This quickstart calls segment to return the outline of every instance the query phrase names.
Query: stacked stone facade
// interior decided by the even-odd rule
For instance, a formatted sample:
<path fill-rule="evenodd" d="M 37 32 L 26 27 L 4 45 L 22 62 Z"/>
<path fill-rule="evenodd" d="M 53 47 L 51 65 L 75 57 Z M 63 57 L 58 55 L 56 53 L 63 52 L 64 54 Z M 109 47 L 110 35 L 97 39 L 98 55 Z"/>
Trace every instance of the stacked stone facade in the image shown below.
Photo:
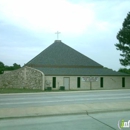
<path fill-rule="evenodd" d="M 44 90 L 44 75 L 41 71 L 28 67 L 23 67 L 17 70 L 11 71 L 11 72 L 0 75 L 0 88 L 20 88 L 35 89 L 40 89 Z"/>

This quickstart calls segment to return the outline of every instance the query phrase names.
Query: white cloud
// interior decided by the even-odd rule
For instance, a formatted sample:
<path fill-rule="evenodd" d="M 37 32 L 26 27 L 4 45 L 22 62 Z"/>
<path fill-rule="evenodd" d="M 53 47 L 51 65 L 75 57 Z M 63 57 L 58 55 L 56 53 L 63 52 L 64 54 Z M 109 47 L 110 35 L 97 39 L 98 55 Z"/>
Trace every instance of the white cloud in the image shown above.
<path fill-rule="evenodd" d="M 2 42 L 4 48 L 0 53 L 1 57 L 3 57 L 3 62 L 8 63 L 12 61 L 12 64 L 18 60 L 18 63 L 25 63 L 36 55 L 42 50 L 43 50 L 53 42 L 56 38 L 54 34 L 55 31 L 60 31 L 61 33 L 60 37 L 64 43 L 65 43 L 93 59 L 96 59 L 96 61 L 110 68 L 118 69 L 120 65 L 119 62 L 119 52 L 115 48 L 114 44 L 117 42 L 116 37 L 117 33 L 121 27 L 124 19 L 129 11 L 130 0 L 113 0 L 115 1 L 109 0 L 0 0 L 0 18 L 3 22 L 3 24 L 0 20 L 0 38 Z M 20 60 L 17 56 L 19 52 L 21 56 Z M 111 64 L 107 59 L 113 59 Z M 35 51 L 36 46 L 40 48 Z M 103 52 L 105 54 L 103 57 Z M 6 47 L 8 48 L 6 51 Z"/>
<path fill-rule="evenodd" d="M 27 28 L 37 31 L 41 31 L 43 30 L 49 32 L 53 32 L 57 30 L 59 30 L 63 32 L 76 33 L 82 33 L 92 22 L 94 18 L 94 13 L 91 9 L 89 4 L 85 6 L 81 4 L 75 4 L 68 2 L 70 1 L 62 0 L 10 0 L 5 0 L 1 2 L 2 4 L 1 10 L 6 16 L 6 18 L 10 20 L 16 24 L 19 24 L 24 27 Z"/>

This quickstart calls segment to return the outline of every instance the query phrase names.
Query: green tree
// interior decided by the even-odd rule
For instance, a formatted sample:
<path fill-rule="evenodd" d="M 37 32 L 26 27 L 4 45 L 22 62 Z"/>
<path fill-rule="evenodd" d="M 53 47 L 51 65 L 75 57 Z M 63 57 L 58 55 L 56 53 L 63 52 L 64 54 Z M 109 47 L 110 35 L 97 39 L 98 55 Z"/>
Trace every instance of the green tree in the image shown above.
<path fill-rule="evenodd" d="M 14 63 L 13 66 L 14 70 L 21 68 L 22 67 L 18 64 Z"/>
<path fill-rule="evenodd" d="M 0 74 L 3 74 L 4 72 L 4 62 L 3 64 L 0 60 Z"/>
<path fill-rule="evenodd" d="M 120 61 L 121 65 L 126 66 L 130 66 L 130 11 L 127 15 L 127 16 L 124 20 L 123 24 L 122 25 L 122 30 L 121 28 L 117 35 L 117 40 L 118 38 L 119 43 L 115 44 L 117 50 L 119 50 L 123 53 L 119 54 L 122 56 L 122 60 L 121 58 Z"/>
<path fill-rule="evenodd" d="M 119 72 L 126 73 L 126 74 L 130 74 L 130 69 L 125 68 L 121 68 L 117 71 Z"/>
<path fill-rule="evenodd" d="M 21 66 L 19 64 L 15 63 L 14 62 L 13 66 L 9 66 L 5 65 L 5 69 L 6 71 L 10 71 L 15 70 L 21 68 Z"/>

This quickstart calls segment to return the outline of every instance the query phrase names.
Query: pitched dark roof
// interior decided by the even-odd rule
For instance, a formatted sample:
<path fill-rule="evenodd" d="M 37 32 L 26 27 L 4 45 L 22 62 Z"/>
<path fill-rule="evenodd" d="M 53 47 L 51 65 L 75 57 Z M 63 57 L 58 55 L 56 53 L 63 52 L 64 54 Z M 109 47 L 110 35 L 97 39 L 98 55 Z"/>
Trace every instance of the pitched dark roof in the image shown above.
<path fill-rule="evenodd" d="M 110 69 L 103 68 L 103 66 L 96 62 L 84 55 L 70 47 L 63 43 L 59 40 L 56 40 L 55 42 L 39 54 L 27 63 L 25 66 L 29 66 L 37 69 L 41 71 L 46 75 L 50 75 L 69 76 L 106 76 L 129 76 L 126 74 L 122 73 L 110 70 Z"/>
<path fill-rule="evenodd" d="M 39 66 L 39 68 L 35 67 L 37 69 L 41 71 L 47 76 L 130 76 L 130 75 L 129 75 L 119 72 L 114 71 L 109 69 L 103 68 L 56 68 L 48 67 L 50 68 L 44 67 L 40 68 Z"/>
<path fill-rule="evenodd" d="M 84 55 L 70 47 L 60 41 L 60 40 L 56 40 L 55 42 L 39 54 L 26 64 L 27 66 L 31 66 L 34 67 L 32 66 L 42 67 L 47 66 L 45 67 L 50 66 L 66 66 L 64 67 L 68 66 L 75 67 L 73 66 L 82 67 L 102 67 L 102 65 L 100 65 L 100 64 L 96 62 Z"/>

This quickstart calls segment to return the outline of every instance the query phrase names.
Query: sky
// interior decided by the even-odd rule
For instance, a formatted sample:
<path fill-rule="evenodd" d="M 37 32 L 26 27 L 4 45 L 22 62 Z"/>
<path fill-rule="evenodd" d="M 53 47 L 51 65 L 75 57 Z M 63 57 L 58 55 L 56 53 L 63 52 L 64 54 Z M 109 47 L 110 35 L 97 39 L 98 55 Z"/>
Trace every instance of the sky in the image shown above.
<path fill-rule="evenodd" d="M 119 31 L 122 27 L 122 24 L 127 15 L 128 12 L 130 12 L 130 0 L 0 0 L 0 60 L 6 65 L 12 65 L 15 63 L 19 64 L 22 66 L 32 59 L 38 54 L 57 40 L 57 35 L 54 33 L 57 31 L 61 32 L 59 35 L 59 40 L 92 59 L 99 63 L 105 67 L 110 68 L 114 70 L 118 70 L 120 68 L 124 68 L 121 66 L 119 61 L 121 52 L 117 50 L 114 44 L 118 43 L 116 36 Z"/>

